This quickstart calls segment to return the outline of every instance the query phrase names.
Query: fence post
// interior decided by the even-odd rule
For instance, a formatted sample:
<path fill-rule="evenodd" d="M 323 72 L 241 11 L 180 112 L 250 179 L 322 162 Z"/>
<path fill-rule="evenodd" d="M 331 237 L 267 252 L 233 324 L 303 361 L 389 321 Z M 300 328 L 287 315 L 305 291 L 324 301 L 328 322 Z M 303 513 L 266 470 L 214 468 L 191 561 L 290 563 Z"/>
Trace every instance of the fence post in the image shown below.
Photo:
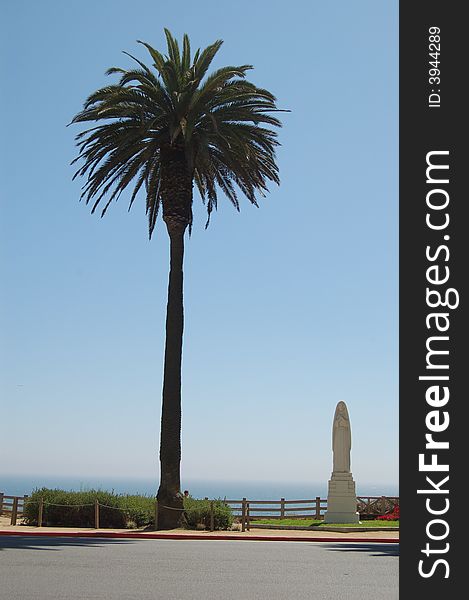
<path fill-rule="evenodd" d="M 40 497 L 38 509 L 38 521 L 37 525 L 38 527 L 42 527 L 43 519 L 43 513 L 44 501 L 43 497 Z"/>
<path fill-rule="evenodd" d="M 2 515 L 3 511 L 3 503 L 4 493 L 2 492 L 0 492 L 0 516 Z"/>
<path fill-rule="evenodd" d="M 248 501 L 246 504 L 246 527 L 249 532 L 250 530 L 250 505 Z"/>
<path fill-rule="evenodd" d="M 245 530 L 246 520 L 246 498 L 243 498 L 242 503 L 242 532 L 246 531 Z"/>
<path fill-rule="evenodd" d="M 210 531 L 214 532 L 214 502 L 212 499 L 210 502 Z"/>
<path fill-rule="evenodd" d="M 99 529 L 99 503 L 97 497 L 95 500 L 95 529 Z"/>
<path fill-rule="evenodd" d="M 283 518 L 285 517 L 285 498 L 281 498 L 280 503 L 280 517 Z"/>
<path fill-rule="evenodd" d="M 320 513 L 321 506 L 320 505 L 320 500 L 321 500 L 319 496 L 317 496 L 316 499 L 315 503 L 316 507 L 315 512 L 315 517 L 318 521 L 321 518 Z"/>
<path fill-rule="evenodd" d="M 13 501 L 11 519 L 11 525 L 16 525 L 17 516 L 18 504 L 18 497 L 14 497 Z"/>

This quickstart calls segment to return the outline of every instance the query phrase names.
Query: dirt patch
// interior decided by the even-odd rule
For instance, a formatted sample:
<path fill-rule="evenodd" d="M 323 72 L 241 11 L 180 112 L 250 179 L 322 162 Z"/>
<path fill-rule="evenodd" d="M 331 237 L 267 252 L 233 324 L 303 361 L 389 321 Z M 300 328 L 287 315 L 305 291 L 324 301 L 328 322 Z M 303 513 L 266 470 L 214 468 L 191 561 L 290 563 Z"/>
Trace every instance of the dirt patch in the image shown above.
<path fill-rule="evenodd" d="M 3 514 L 4 515 L 0 515 L 0 527 L 3 528 L 5 527 L 10 526 L 11 520 L 11 515 L 7 515 Z M 21 517 L 17 517 L 17 525 L 21 525 L 22 521 Z"/>

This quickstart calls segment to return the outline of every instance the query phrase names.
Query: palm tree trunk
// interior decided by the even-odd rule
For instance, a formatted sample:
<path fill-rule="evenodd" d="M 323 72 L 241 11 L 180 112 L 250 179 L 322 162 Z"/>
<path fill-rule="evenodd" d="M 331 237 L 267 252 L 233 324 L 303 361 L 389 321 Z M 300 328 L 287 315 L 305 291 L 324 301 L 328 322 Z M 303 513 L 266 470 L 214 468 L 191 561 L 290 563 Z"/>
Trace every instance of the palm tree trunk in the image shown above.
<path fill-rule="evenodd" d="M 166 343 L 165 348 L 160 450 L 160 484 L 157 495 L 158 505 L 158 529 L 170 529 L 178 527 L 183 517 L 183 499 L 180 489 L 181 435 L 181 372 L 183 329 L 183 273 L 184 233 L 192 218 L 192 176 L 187 167 L 184 143 L 161 146 L 161 191 L 163 216 L 170 240 L 170 265 L 166 327 Z"/>
<path fill-rule="evenodd" d="M 158 505 L 158 529 L 170 529 L 178 527 L 182 519 L 183 499 L 180 488 L 181 434 L 181 371 L 183 328 L 183 270 L 184 236 L 185 227 L 175 227 L 167 220 L 167 227 L 170 240 L 170 266 L 166 326 L 166 338 L 164 366 L 163 395 L 161 425 L 160 457 L 161 473 L 160 484 L 157 495 Z"/>

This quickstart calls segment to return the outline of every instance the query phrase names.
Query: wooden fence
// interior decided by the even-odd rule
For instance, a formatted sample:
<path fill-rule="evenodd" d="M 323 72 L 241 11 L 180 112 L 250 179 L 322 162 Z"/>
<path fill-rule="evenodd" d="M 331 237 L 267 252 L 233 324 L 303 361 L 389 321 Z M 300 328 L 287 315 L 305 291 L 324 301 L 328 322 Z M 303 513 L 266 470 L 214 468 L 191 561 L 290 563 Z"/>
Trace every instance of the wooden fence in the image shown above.
<path fill-rule="evenodd" d="M 263 519 L 306 519 L 323 520 L 327 507 L 327 499 L 316 497 L 315 499 L 303 500 L 287 500 L 283 498 L 279 500 L 249 500 L 245 497 L 241 500 L 225 500 L 226 504 L 230 506 L 236 519 L 241 523 L 242 531 L 249 530 L 251 525 L 255 528 L 259 526 L 254 522 Z M 392 512 L 396 505 L 399 505 L 399 497 L 371 496 L 359 496 L 357 500 L 357 510 L 362 520 L 371 519 Z"/>
<path fill-rule="evenodd" d="M 22 518 L 23 514 L 24 507 L 24 503 L 28 497 L 27 495 L 23 496 L 12 496 L 6 495 L 2 492 L 0 492 L 0 515 L 11 515 L 10 521 L 11 525 L 16 525 L 17 519 Z"/>
<path fill-rule="evenodd" d="M 225 503 L 231 507 L 233 514 L 241 523 L 242 531 L 249 530 L 252 522 L 261 519 L 323 519 L 327 504 L 327 500 L 316 497 L 315 499 L 301 500 L 287 500 L 283 498 L 279 500 L 249 500 L 245 498 L 241 500 L 225 500 Z"/>
<path fill-rule="evenodd" d="M 241 500 L 223 500 L 231 508 L 234 516 L 241 523 L 242 531 L 250 528 L 251 524 L 256 527 L 255 521 L 262 519 L 307 519 L 322 520 L 327 509 L 327 499 L 318 498 L 307 500 L 287 500 L 283 497 L 279 500 L 249 500 L 245 497 Z M 357 510 L 362 520 L 371 519 L 392 512 L 399 503 L 399 497 L 375 496 L 359 496 L 357 500 Z M 24 513 L 24 505 L 28 500 L 28 496 L 8 496 L 0 491 L 0 515 L 11 515 L 10 521 L 11 525 L 17 525 L 17 520 L 22 518 Z M 38 515 L 38 526 L 42 526 L 44 502 L 42 497 L 39 502 Z M 96 498 L 95 505 L 95 527 L 99 529 L 99 512 L 100 506 Z M 213 530 L 214 516 L 214 501 L 210 502 L 210 529 Z"/>
<path fill-rule="evenodd" d="M 399 497 L 381 496 L 361 496 L 357 498 L 357 512 L 359 512 L 361 520 L 371 519 L 390 513 L 399 505 Z"/>

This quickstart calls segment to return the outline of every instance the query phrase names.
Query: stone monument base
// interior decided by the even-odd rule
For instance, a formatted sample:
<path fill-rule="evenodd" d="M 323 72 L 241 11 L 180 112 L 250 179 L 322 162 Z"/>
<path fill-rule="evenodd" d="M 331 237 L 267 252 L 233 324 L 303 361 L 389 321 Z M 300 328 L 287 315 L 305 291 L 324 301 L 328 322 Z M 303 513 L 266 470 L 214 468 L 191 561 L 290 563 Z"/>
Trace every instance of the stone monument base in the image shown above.
<path fill-rule="evenodd" d="M 328 493 L 327 510 L 324 516 L 324 523 L 359 523 L 359 515 L 357 512 L 357 501 L 354 481 L 351 473 L 347 472 L 333 472 L 328 485 Z"/>

